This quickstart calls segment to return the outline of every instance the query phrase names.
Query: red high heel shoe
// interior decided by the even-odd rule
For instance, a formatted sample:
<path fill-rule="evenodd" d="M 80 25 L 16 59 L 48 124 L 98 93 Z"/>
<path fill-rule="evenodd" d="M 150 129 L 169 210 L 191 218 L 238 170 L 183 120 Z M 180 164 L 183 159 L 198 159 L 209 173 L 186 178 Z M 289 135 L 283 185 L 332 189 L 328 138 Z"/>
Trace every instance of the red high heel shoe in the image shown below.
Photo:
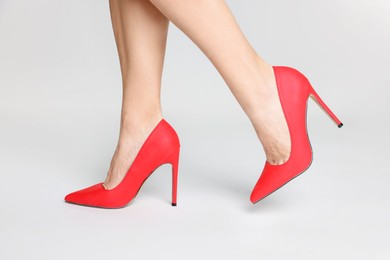
<path fill-rule="evenodd" d="M 71 203 L 89 206 L 107 208 L 118 208 L 126 206 L 137 194 L 142 185 L 152 172 L 162 165 L 168 163 L 172 165 L 172 206 L 176 206 L 177 200 L 177 190 L 178 164 L 180 145 L 178 137 L 174 129 L 163 119 L 162 119 L 150 134 L 144 143 L 121 183 L 113 189 L 107 190 L 103 187 L 103 183 L 99 183 L 87 188 L 69 194 L 65 197 L 65 201 Z"/>
<path fill-rule="evenodd" d="M 277 85 L 279 97 L 289 130 L 291 141 L 291 151 L 289 159 L 283 165 L 272 165 L 266 162 L 263 171 L 254 188 L 250 197 L 251 202 L 255 203 L 261 200 L 307 170 L 312 162 L 312 151 L 306 128 L 306 117 L 307 101 L 309 97 L 313 98 L 316 102 L 331 118 L 335 122 L 339 128 L 343 126 L 341 122 L 325 104 L 315 91 L 305 76 L 295 69 L 287 67 L 273 67 Z"/>

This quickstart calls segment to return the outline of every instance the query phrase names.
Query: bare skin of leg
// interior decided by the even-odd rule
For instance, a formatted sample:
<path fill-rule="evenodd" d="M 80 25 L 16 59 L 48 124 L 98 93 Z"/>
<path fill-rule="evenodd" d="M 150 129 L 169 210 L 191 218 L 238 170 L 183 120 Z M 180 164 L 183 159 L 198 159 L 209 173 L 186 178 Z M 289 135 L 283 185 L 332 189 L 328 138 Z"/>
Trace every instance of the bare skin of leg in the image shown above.
<path fill-rule="evenodd" d="M 108 190 L 116 187 L 121 181 L 134 160 L 142 145 L 150 133 L 162 118 L 160 99 L 160 87 L 169 21 L 147 0 L 110 0 L 110 7 L 112 23 L 120 61 L 123 86 L 123 95 L 121 117 L 121 124 L 118 143 L 115 152 L 111 161 L 106 180 L 103 185 Z"/>
<path fill-rule="evenodd" d="M 252 47 L 243 34 L 224 0 L 148 0 L 162 13 L 191 39 L 203 52 L 210 60 L 217 69 L 249 118 L 264 148 L 268 162 L 275 165 L 282 164 L 287 161 L 290 155 L 291 145 L 290 137 L 288 128 L 279 99 L 274 74 L 272 67 L 261 58 Z"/>
<path fill-rule="evenodd" d="M 291 146 L 289 133 L 278 96 L 274 74 L 271 66 L 264 61 L 254 50 L 241 31 L 229 9 L 223 0 L 110 0 L 110 6 L 114 31 L 119 53 L 123 80 L 123 100 L 120 135 L 118 145 L 112 160 L 107 178 L 104 185 L 107 189 L 111 189 L 118 185 L 123 178 L 143 143 L 150 132 L 162 117 L 160 106 L 160 86 L 168 24 L 168 19 L 186 34 L 205 54 L 217 69 L 249 118 L 263 146 L 268 162 L 276 165 L 284 163 L 289 158 Z"/>

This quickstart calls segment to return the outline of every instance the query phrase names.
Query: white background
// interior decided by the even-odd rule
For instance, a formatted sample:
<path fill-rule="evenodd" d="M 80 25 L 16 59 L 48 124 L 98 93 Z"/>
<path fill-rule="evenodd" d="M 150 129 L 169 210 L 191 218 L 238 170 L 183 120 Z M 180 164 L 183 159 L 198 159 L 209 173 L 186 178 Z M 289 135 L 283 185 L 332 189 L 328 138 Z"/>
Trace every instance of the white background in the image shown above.
<path fill-rule="evenodd" d="M 171 179 L 170 166 L 164 165 L 150 177 L 134 200 L 124 209 L 107 210 L 65 204 L 63 197 L 70 192 L 104 180 L 118 137 L 121 99 L 120 70 L 109 16 L 108 1 L 0 0 L 0 259 L 268 259 L 389 259 L 390 180 L 389 171 L 390 124 L 388 107 L 390 80 L 390 4 L 388 0 L 270 1 L 227 1 L 242 28 L 258 52 L 272 64 L 293 66 L 305 73 L 317 91 L 346 126 L 339 130 L 313 102 L 309 102 L 308 127 L 314 153 L 314 162 L 308 171 L 285 187 L 256 205 L 250 203 L 249 196 L 263 166 L 265 157 L 249 121 L 212 65 L 190 40 L 172 24 L 170 25 L 162 91 L 162 104 L 165 117 L 176 129 L 181 139 L 182 148 L 180 165 L 178 208 L 170 207 Z"/>

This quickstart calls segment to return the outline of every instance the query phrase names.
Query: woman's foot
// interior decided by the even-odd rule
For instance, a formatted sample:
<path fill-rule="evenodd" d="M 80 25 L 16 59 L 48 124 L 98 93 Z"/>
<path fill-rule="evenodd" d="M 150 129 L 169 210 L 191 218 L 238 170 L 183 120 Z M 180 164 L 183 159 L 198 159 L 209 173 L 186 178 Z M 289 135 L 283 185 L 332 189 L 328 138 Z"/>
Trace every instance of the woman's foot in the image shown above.
<path fill-rule="evenodd" d="M 266 153 L 267 162 L 273 165 L 279 165 L 285 163 L 289 158 L 291 150 L 291 143 L 289 131 L 280 101 L 273 68 L 271 65 L 261 62 L 259 66 L 262 75 L 261 84 L 260 83 L 262 90 L 258 92 L 261 93 L 259 103 L 253 115 L 250 117 L 253 125 Z"/>
<path fill-rule="evenodd" d="M 106 190 L 110 190 L 115 188 L 122 181 L 142 146 L 151 132 L 162 119 L 161 115 L 154 116 L 156 117 L 142 119 L 142 122 L 138 122 L 132 121 L 126 124 L 122 122 L 119 140 L 116 149 L 112 158 L 106 179 L 103 185 Z"/>
<path fill-rule="evenodd" d="M 101 182 L 71 193 L 64 197 L 66 202 L 75 204 L 103 208 L 121 208 L 127 205 L 135 198 L 143 184 L 153 171 L 163 164 L 172 164 L 172 206 L 176 206 L 177 202 L 177 188 L 178 164 L 180 149 L 180 142 L 176 132 L 163 118 L 158 123 L 150 133 L 141 147 L 125 176 L 115 188 L 109 190 L 105 189 Z M 111 177 L 119 177 L 117 176 L 111 175 Z"/>
<path fill-rule="evenodd" d="M 334 115 L 317 94 L 305 76 L 294 68 L 283 66 L 273 67 L 276 76 L 277 86 L 280 96 L 280 102 L 283 106 L 284 112 L 289 128 L 288 128 L 291 138 L 291 149 L 288 161 L 282 165 L 276 165 L 265 164 L 262 172 L 251 194 L 250 200 L 255 204 L 306 171 L 310 167 L 313 157 L 310 142 L 306 129 L 306 111 L 308 98 L 313 97 L 324 110 L 333 120 L 338 126 L 342 126 L 340 120 Z"/>

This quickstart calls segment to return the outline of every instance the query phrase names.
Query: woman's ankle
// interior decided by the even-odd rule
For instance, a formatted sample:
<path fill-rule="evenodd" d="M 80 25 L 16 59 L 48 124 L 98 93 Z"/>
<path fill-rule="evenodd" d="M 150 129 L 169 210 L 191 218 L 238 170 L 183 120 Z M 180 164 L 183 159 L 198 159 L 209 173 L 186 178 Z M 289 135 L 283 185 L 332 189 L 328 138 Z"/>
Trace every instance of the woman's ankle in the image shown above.
<path fill-rule="evenodd" d="M 130 139 L 149 135 L 149 134 L 154 128 L 163 118 L 161 111 L 155 113 L 151 114 L 140 117 L 141 116 L 133 117 L 128 116 L 126 117 L 122 117 L 120 129 L 120 133 L 119 140 L 118 144 L 123 144 L 127 143 Z"/>

